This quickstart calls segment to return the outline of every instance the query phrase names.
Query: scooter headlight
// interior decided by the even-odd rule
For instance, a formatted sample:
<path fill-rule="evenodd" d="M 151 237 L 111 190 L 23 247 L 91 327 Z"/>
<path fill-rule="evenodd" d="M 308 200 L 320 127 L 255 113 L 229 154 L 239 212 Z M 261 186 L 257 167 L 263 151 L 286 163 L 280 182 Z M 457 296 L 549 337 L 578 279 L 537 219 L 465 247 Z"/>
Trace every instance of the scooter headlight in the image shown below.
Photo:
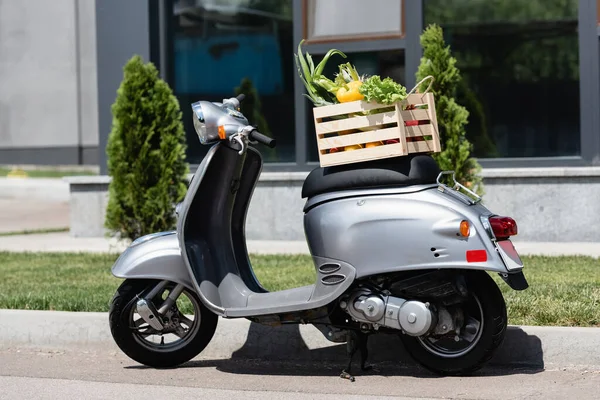
<path fill-rule="evenodd" d="M 197 102 L 192 104 L 193 116 L 193 121 L 194 127 L 201 143 L 206 145 L 216 139 L 215 138 L 211 139 L 207 133 L 206 125 L 204 115 L 202 108 L 201 102 Z"/>
<path fill-rule="evenodd" d="M 192 117 L 195 129 L 202 144 L 211 144 L 228 138 L 232 135 L 236 133 L 248 123 L 247 119 L 240 113 L 223 105 L 206 101 L 199 101 L 191 105 L 193 113 Z"/>

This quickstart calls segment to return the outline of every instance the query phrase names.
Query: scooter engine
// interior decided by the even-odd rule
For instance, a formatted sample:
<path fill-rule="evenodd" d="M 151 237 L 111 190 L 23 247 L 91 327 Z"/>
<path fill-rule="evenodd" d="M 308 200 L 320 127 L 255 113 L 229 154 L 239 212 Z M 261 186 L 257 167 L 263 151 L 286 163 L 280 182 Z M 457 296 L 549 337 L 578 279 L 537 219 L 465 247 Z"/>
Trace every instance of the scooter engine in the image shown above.
<path fill-rule="evenodd" d="M 353 293 L 348 297 L 341 300 L 340 305 L 354 320 L 361 322 L 366 322 L 378 326 L 383 326 L 400 330 L 411 336 L 421 336 L 426 334 L 436 327 L 437 323 L 437 318 L 435 313 L 431 311 L 428 303 L 424 303 L 419 301 L 407 300 L 397 297 L 380 295 L 369 290 L 360 290 Z"/>

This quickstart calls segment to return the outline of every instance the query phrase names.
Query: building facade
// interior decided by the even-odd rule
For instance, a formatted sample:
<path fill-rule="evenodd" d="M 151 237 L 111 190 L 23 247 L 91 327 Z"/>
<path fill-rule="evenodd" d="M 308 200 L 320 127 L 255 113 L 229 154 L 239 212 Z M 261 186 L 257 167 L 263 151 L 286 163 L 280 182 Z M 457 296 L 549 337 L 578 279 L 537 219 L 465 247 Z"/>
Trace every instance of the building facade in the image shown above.
<path fill-rule="evenodd" d="M 577 205 L 600 225 L 600 209 L 593 200 L 600 195 L 600 80 L 600 0 L 452 0 L 125 0 L 27 0 L 0 1 L 0 164 L 96 164 L 106 172 L 105 148 L 112 121 L 110 110 L 122 77 L 122 66 L 136 53 L 155 64 L 180 101 L 188 141 L 188 161 L 196 166 L 208 150 L 198 142 L 192 125 L 190 104 L 201 99 L 218 101 L 236 94 L 239 87 L 251 87 L 261 102 L 251 118 L 260 119 L 264 131 L 279 141 L 276 150 L 263 150 L 267 178 L 256 196 L 300 203 L 299 188 L 307 172 L 319 165 L 311 107 L 297 73 L 294 58 L 299 41 L 306 40 L 304 48 L 318 62 L 331 47 L 343 51 L 361 73 L 387 76 L 412 89 L 422 52 L 418 38 L 427 24 L 440 24 L 464 79 L 456 100 L 469 110 L 468 137 L 474 145 L 474 154 L 484 168 L 487 201 L 515 212 L 536 228 L 538 240 L 558 240 L 559 232 L 538 232 L 553 225 L 573 230 L 572 240 L 594 240 L 596 230 L 576 227 L 571 219 L 539 225 L 540 213 L 553 209 L 553 204 L 540 205 L 540 197 L 557 196 L 561 208 Z M 269 223 L 249 219 L 249 237 L 263 238 L 266 229 L 287 239 L 301 238 L 300 211 L 286 223 L 284 205 L 271 205 L 282 212 Z M 331 75 L 341 58 L 333 58 L 326 73 Z M 560 191 L 548 192 L 559 184 Z"/>

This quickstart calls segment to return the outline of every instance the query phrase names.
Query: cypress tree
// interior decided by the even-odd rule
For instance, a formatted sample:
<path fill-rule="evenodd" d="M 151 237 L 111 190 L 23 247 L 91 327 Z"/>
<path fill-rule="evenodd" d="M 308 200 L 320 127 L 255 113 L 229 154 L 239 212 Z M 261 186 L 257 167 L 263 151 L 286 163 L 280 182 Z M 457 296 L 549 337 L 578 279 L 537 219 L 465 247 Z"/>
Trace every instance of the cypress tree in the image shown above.
<path fill-rule="evenodd" d="M 466 130 L 469 114 L 466 108 L 458 104 L 454 99 L 461 80 L 460 72 L 456 66 L 456 60 L 451 54 L 450 46 L 447 46 L 444 40 L 442 28 L 434 23 L 425 29 L 420 39 L 423 50 L 423 56 L 416 75 L 418 81 L 429 75 L 433 76 L 435 80 L 430 90 L 435 95 L 436 111 L 442 152 L 433 155 L 442 170 L 451 170 L 455 171 L 457 181 L 481 195 L 483 191 L 482 179 L 479 175 L 481 168 L 478 162 L 471 157 L 472 145 L 466 137 Z M 429 82 L 425 82 L 419 90 L 424 91 Z"/>
<path fill-rule="evenodd" d="M 183 199 L 186 194 L 188 166 L 185 160 L 185 137 L 179 104 L 167 83 L 159 78 L 158 71 L 152 63 L 144 63 L 141 57 L 136 55 L 129 60 L 124 67 L 124 75 L 112 108 L 113 122 L 107 145 L 108 172 L 112 179 L 109 188 L 109 199 L 105 223 L 105 227 L 112 233 L 122 238 L 134 239 L 149 233 L 174 229 L 176 220 L 174 206 Z"/>

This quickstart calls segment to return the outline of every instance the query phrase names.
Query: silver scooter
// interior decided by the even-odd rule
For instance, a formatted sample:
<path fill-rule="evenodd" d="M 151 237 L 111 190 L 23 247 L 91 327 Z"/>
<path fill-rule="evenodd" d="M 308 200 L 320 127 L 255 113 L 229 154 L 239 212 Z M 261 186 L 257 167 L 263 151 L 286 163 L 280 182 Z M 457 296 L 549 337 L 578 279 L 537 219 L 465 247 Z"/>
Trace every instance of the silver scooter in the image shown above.
<path fill-rule="evenodd" d="M 449 186 L 441 182 L 452 172 L 442 172 L 431 157 L 423 154 L 312 170 L 303 185 L 305 235 L 316 270 L 315 284 L 270 293 L 258 282 L 249 261 L 244 230 L 247 210 L 262 168 L 262 155 L 249 144 L 276 145 L 274 140 L 258 132 L 238 110 L 243 95 L 218 102 L 200 101 L 192 105 L 194 124 L 201 143 L 213 145 L 193 176 L 184 201 L 177 206 L 178 221 L 176 231 L 155 233 L 136 239 L 111 268 L 114 276 L 125 279 L 110 303 L 110 328 L 116 344 L 133 360 L 152 367 L 173 367 L 194 358 L 208 345 L 216 329 L 218 318 L 245 318 L 260 324 L 277 325 L 293 323 L 313 324 L 331 342 L 348 343 L 350 362 L 341 376 L 351 379 L 352 358 L 359 351 L 362 369 L 366 369 L 367 336 L 379 333 L 397 333 L 411 356 L 426 368 L 444 375 L 461 375 L 477 370 L 489 360 L 503 340 L 507 325 L 507 313 L 503 295 L 489 273 L 499 274 L 514 291 L 528 288 L 521 260 L 509 239 L 518 233 L 514 219 L 495 215 L 483 206 L 475 193 L 455 182 Z"/>

